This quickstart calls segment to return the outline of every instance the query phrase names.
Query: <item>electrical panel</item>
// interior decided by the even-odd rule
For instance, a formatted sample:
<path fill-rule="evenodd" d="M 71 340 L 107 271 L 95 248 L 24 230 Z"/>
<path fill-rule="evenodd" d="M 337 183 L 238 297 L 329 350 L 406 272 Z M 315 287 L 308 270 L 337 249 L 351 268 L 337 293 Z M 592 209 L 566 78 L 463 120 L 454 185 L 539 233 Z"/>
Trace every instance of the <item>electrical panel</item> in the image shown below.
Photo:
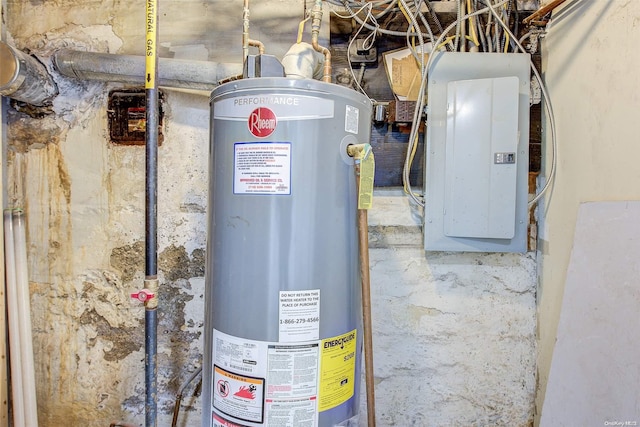
<path fill-rule="evenodd" d="M 530 58 L 528 54 L 462 53 L 441 52 L 434 57 L 429 71 L 425 186 L 424 244 L 427 251 L 445 251 L 523 252 L 527 250 L 528 201 L 529 77 Z"/>

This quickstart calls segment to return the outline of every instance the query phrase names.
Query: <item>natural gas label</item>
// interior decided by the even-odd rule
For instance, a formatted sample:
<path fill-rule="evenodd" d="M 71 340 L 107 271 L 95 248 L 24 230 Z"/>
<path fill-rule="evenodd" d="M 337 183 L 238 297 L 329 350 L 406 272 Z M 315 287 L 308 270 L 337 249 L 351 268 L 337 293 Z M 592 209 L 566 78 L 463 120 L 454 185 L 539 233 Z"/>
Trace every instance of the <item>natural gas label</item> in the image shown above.
<path fill-rule="evenodd" d="M 264 378 L 259 378 L 242 375 L 238 375 L 214 365 L 213 386 L 214 384 L 213 403 L 214 408 L 223 413 L 240 420 L 258 423 L 264 422 Z"/>
<path fill-rule="evenodd" d="M 147 0 L 146 5 L 146 53 L 145 68 L 146 72 L 145 85 L 145 89 L 154 89 L 155 87 L 157 52 L 156 53 L 157 33 L 156 29 L 157 25 L 157 0 Z"/>
<path fill-rule="evenodd" d="M 319 339 L 320 311 L 320 289 L 314 290 L 292 291 L 279 291 L 279 342 L 296 342 L 316 340 Z"/>
<path fill-rule="evenodd" d="M 234 175 L 233 194 L 258 194 L 291 195 L 291 143 L 283 142 L 273 142 L 259 143 L 239 142 L 234 144 Z"/>
<path fill-rule="evenodd" d="M 321 119 L 334 117 L 334 101 L 317 97 L 275 93 L 273 94 L 265 94 L 249 95 L 215 100 L 213 106 L 214 119 L 235 120 L 247 120 L 256 109 L 262 107 L 266 107 L 276 115 L 279 122 L 285 121 L 296 120 Z"/>
<path fill-rule="evenodd" d="M 321 341 L 321 353 L 319 387 L 319 394 L 318 411 L 324 411 L 336 407 L 350 399 L 354 394 L 355 378 L 356 356 L 356 329 L 343 335 L 330 338 Z"/>

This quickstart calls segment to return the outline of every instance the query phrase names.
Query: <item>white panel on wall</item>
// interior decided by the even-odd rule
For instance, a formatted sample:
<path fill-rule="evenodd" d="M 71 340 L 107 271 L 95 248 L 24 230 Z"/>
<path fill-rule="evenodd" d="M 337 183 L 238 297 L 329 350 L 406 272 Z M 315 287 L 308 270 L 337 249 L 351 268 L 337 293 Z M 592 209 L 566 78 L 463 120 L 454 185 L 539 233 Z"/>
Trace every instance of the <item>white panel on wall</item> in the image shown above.
<path fill-rule="evenodd" d="M 455 81 L 448 82 L 448 95 L 445 168 L 445 187 L 444 232 L 445 236 L 506 239 L 512 239 L 515 231 L 516 201 L 516 163 L 518 140 L 518 77 L 509 77 Z"/>

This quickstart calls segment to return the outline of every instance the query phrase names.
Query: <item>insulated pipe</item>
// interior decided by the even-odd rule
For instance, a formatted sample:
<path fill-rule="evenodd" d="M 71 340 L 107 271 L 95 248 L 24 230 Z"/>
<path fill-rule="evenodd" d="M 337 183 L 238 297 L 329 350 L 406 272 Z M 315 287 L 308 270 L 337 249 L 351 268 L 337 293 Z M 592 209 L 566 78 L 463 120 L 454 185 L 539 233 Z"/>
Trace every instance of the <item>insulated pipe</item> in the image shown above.
<path fill-rule="evenodd" d="M 50 102 L 53 97 L 57 94 L 57 88 L 51 77 L 43 64 L 33 57 L 10 46 L 3 42 L 0 42 L 0 94 L 24 102 L 37 106 L 43 106 Z"/>
<path fill-rule="evenodd" d="M 242 40 L 243 58 L 243 62 L 247 60 L 249 52 L 249 12 L 249 8 L 248 4 L 249 4 L 248 0 L 244 0 L 243 5 L 243 25 Z"/>
<path fill-rule="evenodd" d="M 56 52 L 53 58 L 55 68 L 64 76 L 81 79 L 141 84 L 145 83 L 145 56 L 123 55 L 77 51 L 64 49 Z M 234 75 L 242 74 L 242 64 L 228 63 L 220 63 L 205 61 L 194 61 L 166 58 L 158 58 L 157 84 L 160 86 L 199 90 L 213 90 L 217 85 L 219 81 Z"/>
<path fill-rule="evenodd" d="M 292 45 L 291 47 L 283 57 L 282 62 L 286 77 L 300 79 L 315 79 L 320 80 L 323 76 L 323 72 L 324 56 L 313 48 L 310 44 L 302 42 Z"/>
<path fill-rule="evenodd" d="M 146 50 L 145 73 L 146 112 L 145 147 L 146 170 L 145 224 L 145 288 L 150 292 L 150 298 L 145 301 L 145 376 L 146 396 L 145 413 L 146 427 L 157 427 L 157 310 L 159 285 L 157 275 L 157 202 L 159 105 L 158 82 L 156 78 L 158 67 L 157 49 L 158 37 L 157 33 L 158 17 L 157 0 L 146 0 Z"/>
<path fill-rule="evenodd" d="M 257 40 L 249 39 L 249 26 L 250 22 L 249 17 L 250 13 L 249 8 L 249 0 L 244 0 L 243 5 L 243 31 L 242 35 L 243 57 L 243 62 L 247 60 L 249 46 L 258 47 L 260 55 L 265 53 L 265 47 L 263 43 Z"/>
<path fill-rule="evenodd" d="M 318 41 L 322 16 L 322 0 L 316 0 L 311 13 L 312 19 L 312 45 L 315 50 L 323 54 L 325 58 L 324 67 L 324 71 L 322 81 L 331 83 L 332 79 L 331 58 L 331 52 L 325 47 L 319 46 Z"/>

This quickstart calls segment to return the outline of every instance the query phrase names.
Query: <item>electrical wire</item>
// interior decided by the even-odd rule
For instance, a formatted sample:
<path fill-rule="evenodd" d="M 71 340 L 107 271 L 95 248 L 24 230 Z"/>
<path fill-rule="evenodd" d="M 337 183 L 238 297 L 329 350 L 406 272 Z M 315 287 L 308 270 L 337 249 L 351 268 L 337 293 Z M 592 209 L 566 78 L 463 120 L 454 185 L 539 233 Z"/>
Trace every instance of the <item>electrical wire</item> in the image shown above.
<path fill-rule="evenodd" d="M 425 201 L 419 199 L 417 195 L 413 193 L 409 178 L 411 166 L 418 142 L 418 133 L 422 111 L 424 107 L 424 94 L 428 75 L 428 71 L 435 56 L 432 52 L 428 59 L 425 72 L 422 79 L 409 139 L 409 145 L 403 169 L 403 184 L 405 191 L 414 202 L 420 206 L 424 206 Z M 554 180 L 557 167 L 557 142 L 555 120 L 552 106 L 548 92 L 539 72 L 531 60 L 530 62 L 531 68 L 541 88 L 546 111 L 549 117 L 549 124 L 551 135 L 552 150 L 549 177 L 542 189 L 528 203 L 529 208 L 535 205 L 549 189 Z M 478 16 L 490 11 L 487 27 L 488 30 L 491 24 L 490 19 L 492 15 L 495 17 L 496 23 L 504 28 L 506 33 L 522 52 L 527 53 L 522 45 L 494 9 L 503 5 L 510 0 L 501 1 L 494 4 L 489 0 L 482 0 L 486 7 L 466 15 L 462 20 L 466 20 L 473 16 Z M 456 24 L 456 21 L 445 29 L 433 45 L 435 51 L 441 47 L 443 40 Z M 488 46 L 491 46 L 489 32 L 486 33 Z M 499 39 L 496 34 L 495 40 L 496 44 Z"/>
<path fill-rule="evenodd" d="M 334 1 L 329 1 L 329 4 L 333 4 L 335 5 L 342 6 L 348 11 L 351 16 L 358 24 L 362 25 L 366 28 L 377 33 L 387 35 L 401 37 L 406 37 L 407 33 L 406 31 L 402 31 L 388 30 L 382 28 L 378 25 L 374 26 L 366 23 L 354 12 L 348 0 L 340 0 L 340 3 L 336 3 L 336 0 L 332 0 Z M 332 12 L 339 16 L 335 9 L 332 9 Z M 428 36 L 428 34 L 423 34 L 422 33 L 423 37 Z M 363 3 L 366 5 L 367 3 Z"/>
<path fill-rule="evenodd" d="M 396 7 L 397 3 L 397 0 L 392 0 L 383 11 L 376 15 L 374 15 L 375 19 L 379 19 L 383 17 Z"/>
<path fill-rule="evenodd" d="M 405 192 L 418 206 L 424 206 L 425 202 L 418 197 L 413 191 L 410 182 L 410 170 L 417 148 L 419 136 L 419 130 L 422 113 L 425 105 L 424 95 L 426 87 L 429 69 L 434 57 L 435 47 L 440 47 L 449 31 L 456 26 L 456 21 L 446 28 L 433 44 L 434 48 L 429 56 L 421 78 L 421 82 L 413 118 L 403 170 L 402 179 L 403 177 L 403 187 Z M 488 12 L 490 8 L 483 8 L 461 17 L 461 21 Z M 495 5 L 501 6 L 510 0 L 502 0 Z"/>
<path fill-rule="evenodd" d="M 528 203 L 529 208 L 533 207 L 542 197 L 547 192 L 555 178 L 555 176 L 557 165 L 557 140 L 556 135 L 555 120 L 552 106 L 548 92 L 539 72 L 532 61 L 530 61 L 531 68 L 540 86 L 543 97 L 543 101 L 549 117 L 549 124 L 551 133 L 552 151 L 552 159 L 548 179 L 543 187 Z M 509 33 L 512 39 L 523 53 L 527 53 L 522 45 L 504 22 L 500 21 L 507 33 Z M 497 14 L 490 0 L 485 0 L 492 13 L 497 17 Z"/>
<path fill-rule="evenodd" d="M 361 7 L 358 11 L 347 16 L 341 15 L 333 9 L 332 12 L 337 16 L 344 19 L 351 19 L 362 11 L 366 9 L 367 13 L 365 17 L 365 20 L 350 40 L 347 47 L 347 52 L 350 52 L 354 42 L 365 27 L 364 23 L 368 20 L 371 20 L 377 27 L 378 25 L 376 19 L 372 13 L 373 5 L 372 3 L 367 3 Z M 360 78 L 356 76 L 350 61 L 348 61 L 348 65 L 350 73 L 359 91 L 369 98 L 372 102 L 376 102 L 366 92 L 360 83 L 362 82 L 364 73 L 364 69 L 361 69 L 360 74 Z M 376 32 L 372 31 L 363 41 L 363 48 L 368 49 L 372 47 L 375 42 Z"/>

